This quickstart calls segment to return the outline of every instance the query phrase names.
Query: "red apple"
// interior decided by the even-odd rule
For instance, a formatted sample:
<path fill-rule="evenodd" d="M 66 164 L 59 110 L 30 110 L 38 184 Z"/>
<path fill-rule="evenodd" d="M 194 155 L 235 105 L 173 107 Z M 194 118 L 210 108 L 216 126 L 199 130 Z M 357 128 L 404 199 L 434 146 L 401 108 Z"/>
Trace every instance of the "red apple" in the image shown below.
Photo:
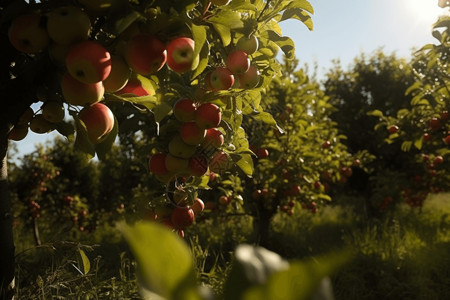
<path fill-rule="evenodd" d="M 79 81 L 72 77 L 69 73 L 65 73 L 62 78 L 61 87 L 63 96 L 66 102 L 73 105 L 89 105 L 95 103 L 99 101 L 103 98 L 104 94 L 104 87 L 102 82 L 98 82 L 93 84 L 86 84 Z"/>
<path fill-rule="evenodd" d="M 226 68 L 222 67 L 217 67 L 211 74 L 209 79 L 209 83 L 212 88 L 212 90 L 216 91 L 219 90 L 225 90 L 229 89 L 233 86 L 234 82 L 234 76 L 231 72 L 231 71 Z"/>
<path fill-rule="evenodd" d="M 204 210 L 205 206 L 204 202 L 199 198 L 197 198 L 193 201 L 195 202 L 189 207 L 194 211 L 194 214 L 198 214 Z"/>
<path fill-rule="evenodd" d="M 449 117 L 449 112 L 447 111 L 442 111 L 440 114 L 440 116 L 441 120 L 446 121 Z"/>
<path fill-rule="evenodd" d="M 134 77 L 130 78 L 124 87 L 115 93 L 115 94 L 125 96 L 123 97 L 131 96 L 140 97 L 142 96 L 153 95 L 155 94 L 154 90 L 151 90 L 142 86 L 142 84 L 140 80 Z"/>
<path fill-rule="evenodd" d="M 114 126 L 114 116 L 110 109 L 105 105 L 101 103 L 96 103 L 82 109 L 78 115 L 79 119 L 83 122 L 86 127 L 88 137 L 91 142 L 95 144 L 101 142 L 112 130 Z"/>
<path fill-rule="evenodd" d="M 125 51 L 125 59 L 128 64 L 133 70 L 135 72 L 142 75 L 150 75 L 155 73 L 161 69 L 166 62 L 167 54 L 165 46 L 159 39 L 151 35 L 145 34 L 137 34 L 127 43 Z"/>
<path fill-rule="evenodd" d="M 218 148 L 222 146 L 224 142 L 224 137 L 221 131 L 216 128 L 211 128 L 206 130 L 206 135 L 204 140 L 202 144 L 202 147 L 207 148 L 211 147 Z"/>
<path fill-rule="evenodd" d="M 296 196 L 300 194 L 301 192 L 301 188 L 298 184 L 295 184 L 291 185 L 290 189 L 290 193 L 292 196 Z"/>
<path fill-rule="evenodd" d="M 180 73 L 184 73 L 190 70 L 194 60 L 194 42 L 191 38 L 185 37 L 178 37 L 173 40 L 168 44 L 167 49 L 167 65 L 174 71 Z"/>
<path fill-rule="evenodd" d="M 450 145 L 450 135 L 448 135 L 444 138 L 444 142 L 448 145 Z"/>
<path fill-rule="evenodd" d="M 193 224 L 195 215 L 193 210 L 188 207 L 184 206 L 182 207 L 175 207 L 172 212 L 171 217 L 170 219 L 174 227 L 174 228 L 181 229 L 185 228 Z"/>
<path fill-rule="evenodd" d="M 243 74 L 239 75 L 240 87 L 242 89 L 250 89 L 255 88 L 258 84 L 260 80 L 260 77 L 259 72 L 257 68 L 251 65 L 248 70 L 248 71 Z"/>
<path fill-rule="evenodd" d="M 164 175 L 168 173 L 168 171 L 166 167 L 166 162 L 165 164 L 166 156 L 168 154 L 162 153 L 157 153 L 153 155 L 152 155 L 150 159 L 149 160 L 149 169 L 153 174 L 158 175 Z"/>
<path fill-rule="evenodd" d="M 433 130 L 437 130 L 441 129 L 442 125 L 440 120 L 438 118 L 434 117 L 431 119 L 430 119 L 429 123 L 429 127 Z"/>
<path fill-rule="evenodd" d="M 330 141 L 326 140 L 328 141 L 325 141 L 322 145 L 322 146 L 324 149 L 328 149 L 331 145 Z"/>
<path fill-rule="evenodd" d="M 219 203 L 224 206 L 227 206 L 232 200 L 232 198 L 225 195 L 223 195 L 219 197 Z"/>
<path fill-rule="evenodd" d="M 111 71 L 111 57 L 109 52 L 99 43 L 94 41 L 86 40 L 72 46 L 69 50 L 66 57 L 66 66 L 69 73 L 75 78 L 81 82 L 88 84 L 92 84 L 106 79 L 109 75 Z"/>
<path fill-rule="evenodd" d="M 238 40 L 236 44 L 236 50 L 241 50 L 245 52 L 249 55 L 253 54 L 258 48 L 259 44 L 258 40 L 256 36 L 252 36 L 248 38 L 247 37 L 243 37 Z"/>
<path fill-rule="evenodd" d="M 322 182 L 316 181 L 314 184 L 315 189 L 320 189 L 322 184 L 320 183 Z"/>
<path fill-rule="evenodd" d="M 425 141 L 429 141 L 433 138 L 432 137 L 429 133 L 424 133 L 423 136 L 423 140 Z"/>
<path fill-rule="evenodd" d="M 196 107 L 193 101 L 189 99 L 180 99 L 174 104 L 173 108 L 173 112 L 175 116 L 176 119 L 182 122 L 189 122 L 194 120 L 195 119 L 195 115 Z"/>
<path fill-rule="evenodd" d="M 221 121 L 221 113 L 220 108 L 216 105 L 212 103 L 204 103 L 197 108 L 195 115 L 195 121 L 196 123 L 200 128 L 207 129 L 213 128 L 219 126 L 219 125 Z"/>
<path fill-rule="evenodd" d="M 196 123 L 197 122 L 187 122 L 183 123 L 180 129 L 180 135 L 182 139 L 186 144 L 191 145 L 197 145 L 201 144 L 204 140 L 206 135 L 206 130 L 202 128 L 199 127 Z"/>
<path fill-rule="evenodd" d="M 269 155 L 269 153 L 267 149 L 263 148 L 260 149 L 259 148 L 256 154 L 257 155 L 259 159 L 263 159 L 268 157 Z"/>
<path fill-rule="evenodd" d="M 208 163 L 206 159 L 203 155 L 195 155 L 197 156 L 192 156 L 189 160 L 189 170 L 191 175 L 199 177 L 204 175 L 207 171 L 208 167 Z"/>
<path fill-rule="evenodd" d="M 399 129 L 399 127 L 395 125 L 392 125 L 388 128 L 388 132 L 391 134 L 397 133 Z"/>
<path fill-rule="evenodd" d="M 50 42 L 50 39 L 46 30 L 46 29 L 41 26 L 41 16 L 34 13 L 30 13 L 19 16 L 13 20 L 9 28 L 8 32 L 8 36 L 9 40 L 14 47 L 19 51 L 26 53 L 35 53 L 40 52 L 46 49 Z"/>
<path fill-rule="evenodd" d="M 235 75 L 240 75 L 248 71 L 248 70 L 250 66 L 250 60 L 248 57 L 247 53 L 241 50 L 235 50 L 229 54 L 226 61 L 226 65 L 229 70 Z"/>
<path fill-rule="evenodd" d="M 440 156 L 436 156 L 434 160 L 434 165 L 438 165 L 443 163 L 444 162 L 444 158 L 443 157 L 439 155 Z"/>
<path fill-rule="evenodd" d="M 63 45 L 68 45 L 85 40 L 89 37 L 91 26 L 90 18 L 85 12 L 78 7 L 74 6 L 62 6 L 51 11 L 48 17 L 47 26 L 47 31 L 50 37 L 55 43 Z"/>

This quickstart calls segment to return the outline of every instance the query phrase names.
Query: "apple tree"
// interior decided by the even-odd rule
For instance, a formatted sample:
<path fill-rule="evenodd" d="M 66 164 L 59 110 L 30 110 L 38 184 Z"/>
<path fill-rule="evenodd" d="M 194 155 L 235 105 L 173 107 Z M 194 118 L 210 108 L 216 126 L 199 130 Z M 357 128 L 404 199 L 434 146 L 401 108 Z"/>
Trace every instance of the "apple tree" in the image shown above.
<path fill-rule="evenodd" d="M 439 18 L 433 26 L 433 35 L 437 40 L 437 44 L 429 44 L 424 46 L 416 52 L 412 64 L 415 80 L 404 92 L 412 98 L 409 107 L 397 110 L 394 115 L 387 115 L 378 110 L 373 111 L 368 114 L 377 117 L 379 121 L 374 129 L 385 132 L 385 143 L 395 145 L 408 157 L 404 166 L 404 172 L 413 171 L 407 183 L 403 184 L 397 196 L 413 207 L 421 207 L 427 195 L 431 192 L 449 191 L 449 158 L 450 133 L 449 112 L 450 108 L 449 97 L 449 68 L 448 64 L 449 46 L 449 16 L 447 15 Z M 444 8 L 449 5 L 444 1 L 440 4 Z"/>
<path fill-rule="evenodd" d="M 265 113 L 259 101 L 261 93 L 280 72 L 280 66 L 276 59 L 280 48 L 288 58 L 294 57 L 294 44 L 289 37 L 283 36 L 278 23 L 288 19 L 297 19 L 312 30 L 311 14 L 314 10 L 307 0 L 160 1 L 130 1 L 122 0 L 88 1 L 18 1 L 6 0 L 1 3 L 1 39 L 5 49 L 1 59 L 1 92 L 4 99 L 1 118 L 2 169 L 0 206 L 2 238 L 1 261 L 2 269 L 0 283 L 2 294 L 12 290 L 14 279 L 14 244 L 12 238 L 10 203 L 8 196 L 6 168 L 6 155 L 8 139 L 18 141 L 24 138 L 30 130 L 41 135 L 54 130 L 67 137 L 75 136 L 74 146 L 89 158 L 96 156 L 102 160 L 115 141 L 121 124 L 116 116 L 126 114 L 126 128 L 141 138 L 149 138 L 149 169 L 165 188 L 165 196 L 149 200 L 153 208 L 166 207 L 174 214 L 164 221 L 182 234 L 184 228 L 192 223 L 194 215 L 192 208 L 198 188 L 205 187 L 211 169 L 221 173 L 235 166 L 249 176 L 253 173 L 252 155 L 242 125 L 246 116 Z M 155 125 L 145 133 L 141 130 L 139 118 L 151 120 Z M 261 120 L 273 125 L 273 118 L 266 117 Z"/>

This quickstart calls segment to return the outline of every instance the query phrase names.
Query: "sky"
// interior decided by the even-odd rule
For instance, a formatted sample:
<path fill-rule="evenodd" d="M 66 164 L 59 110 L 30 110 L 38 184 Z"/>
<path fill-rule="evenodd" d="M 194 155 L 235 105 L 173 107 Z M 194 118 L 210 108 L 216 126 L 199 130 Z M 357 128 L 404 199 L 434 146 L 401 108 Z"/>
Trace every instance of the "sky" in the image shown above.
<path fill-rule="evenodd" d="M 431 35 L 431 26 L 437 19 L 439 15 L 449 12 L 437 6 L 438 0 L 309 0 L 315 11 L 313 16 L 314 30 L 310 31 L 299 21 L 293 20 L 285 21 L 280 24 L 284 35 L 292 38 L 296 46 L 296 55 L 299 59 L 302 66 L 305 62 L 311 67 L 316 62 L 319 81 L 332 65 L 332 60 L 340 59 L 342 65 L 346 70 L 355 57 L 363 53 L 370 54 L 382 47 L 386 54 L 394 53 L 399 57 L 409 58 L 413 49 L 417 49 L 426 44 L 435 42 Z M 34 151 L 34 144 L 41 143 L 59 134 L 55 133 L 40 135 L 30 132 L 24 140 L 16 142 L 20 156 Z"/>

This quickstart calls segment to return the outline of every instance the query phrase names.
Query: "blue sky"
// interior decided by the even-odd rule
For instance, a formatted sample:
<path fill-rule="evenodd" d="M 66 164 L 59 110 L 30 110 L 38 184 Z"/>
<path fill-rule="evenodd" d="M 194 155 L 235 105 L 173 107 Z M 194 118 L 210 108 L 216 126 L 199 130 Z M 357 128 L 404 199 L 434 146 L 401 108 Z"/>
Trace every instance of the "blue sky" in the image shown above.
<path fill-rule="evenodd" d="M 354 58 L 363 52 L 369 54 L 381 47 L 388 53 L 394 52 L 400 57 L 409 57 L 413 48 L 418 48 L 428 43 L 434 43 L 431 33 L 431 26 L 440 14 L 448 13 L 448 10 L 441 9 L 437 5 L 438 0 L 309 0 L 315 11 L 313 16 L 314 30 L 310 31 L 301 23 L 295 20 L 287 21 L 281 23 L 284 35 L 289 36 L 294 40 L 296 47 L 296 55 L 300 60 L 300 64 L 307 63 L 311 66 L 315 61 L 318 65 L 318 72 L 319 80 L 331 65 L 331 60 L 339 58 L 343 67 L 347 68 Z M 56 133 L 38 135 L 30 132 L 24 140 L 17 142 L 20 154 L 28 153 L 34 150 L 34 144 L 55 137 Z"/>

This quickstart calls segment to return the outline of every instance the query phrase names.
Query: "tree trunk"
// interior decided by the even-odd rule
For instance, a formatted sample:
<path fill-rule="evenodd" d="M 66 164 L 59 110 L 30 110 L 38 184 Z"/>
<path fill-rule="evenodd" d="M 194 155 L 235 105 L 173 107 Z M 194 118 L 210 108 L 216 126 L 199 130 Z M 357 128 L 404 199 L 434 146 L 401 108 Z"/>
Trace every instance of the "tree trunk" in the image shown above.
<path fill-rule="evenodd" d="M 14 291 L 14 258 L 15 248 L 13 240 L 12 223 L 12 219 L 13 219 L 8 187 L 7 168 L 7 152 L 8 144 L 7 133 L 9 129 L 7 126 L 3 126 L 0 131 L 0 156 L 1 160 L 0 177 L 0 258 L 0 299 L 13 299 Z"/>

